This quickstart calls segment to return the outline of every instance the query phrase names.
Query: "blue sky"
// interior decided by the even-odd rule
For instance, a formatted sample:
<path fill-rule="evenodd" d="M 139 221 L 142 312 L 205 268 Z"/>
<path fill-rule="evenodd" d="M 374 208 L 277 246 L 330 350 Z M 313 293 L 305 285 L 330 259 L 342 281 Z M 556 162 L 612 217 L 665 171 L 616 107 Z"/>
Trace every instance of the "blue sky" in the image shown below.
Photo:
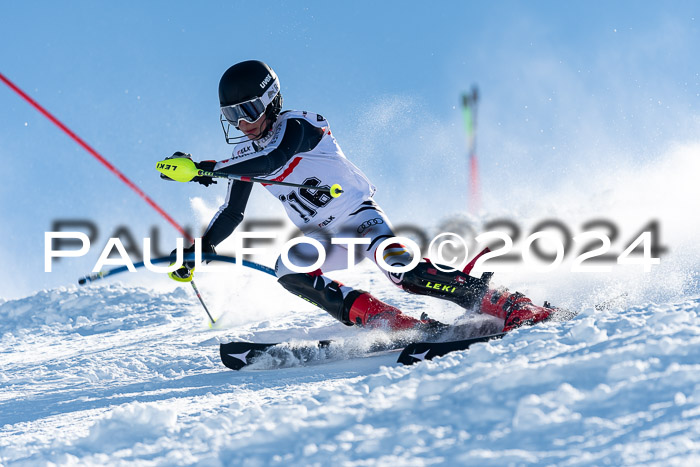
<path fill-rule="evenodd" d="M 377 196 L 396 223 L 419 219 L 434 222 L 439 214 L 465 211 L 467 200 L 465 143 L 458 96 L 476 82 L 481 90 L 478 147 L 486 210 L 516 202 L 518 191 L 542 192 L 542 186 L 571 183 L 591 169 L 652 161 L 670 145 L 698 140 L 700 95 L 700 8 L 693 2 L 445 2 L 434 4 L 403 2 L 315 2 L 256 5 L 252 2 L 69 2 L 26 2 L 5 3 L 0 13 L 0 70 L 117 166 L 183 224 L 195 225 L 189 198 L 197 195 L 214 205 L 225 189 L 162 182 L 153 168 L 156 161 L 178 150 L 189 151 L 198 159 L 226 159 L 228 152 L 218 120 L 217 84 L 221 74 L 233 63 L 251 58 L 267 61 L 279 74 L 286 107 L 317 112 L 327 117 L 344 152 L 369 175 L 380 190 Z M 139 241 L 155 226 L 161 228 L 163 251 L 174 245 L 175 231 L 117 179 L 8 88 L 0 87 L 0 157 L 7 175 L 0 186 L 0 230 L 5 268 L 0 277 L 0 297 L 13 298 L 41 288 L 72 284 L 91 269 L 108 237 L 119 225 L 127 225 Z M 90 219 L 100 227 L 100 237 L 87 258 L 57 262 L 52 274 L 43 273 L 43 236 L 55 219 Z M 247 217 L 267 217 L 281 213 L 263 190 L 256 190 Z"/>

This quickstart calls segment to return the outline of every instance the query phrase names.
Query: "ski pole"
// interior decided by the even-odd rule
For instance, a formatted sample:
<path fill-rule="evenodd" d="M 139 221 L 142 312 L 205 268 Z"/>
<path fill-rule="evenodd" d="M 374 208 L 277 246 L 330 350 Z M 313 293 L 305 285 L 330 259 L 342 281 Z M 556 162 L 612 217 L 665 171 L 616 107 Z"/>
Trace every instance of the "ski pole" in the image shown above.
<path fill-rule="evenodd" d="M 164 175 L 173 180 L 181 182 L 189 182 L 195 177 L 201 177 L 222 178 L 265 184 L 278 185 L 316 190 L 329 193 L 331 197 L 336 198 L 343 193 L 342 187 L 338 184 L 333 184 L 330 188 L 299 184 L 274 180 L 269 180 L 260 178 L 244 176 L 219 172 L 211 172 L 198 169 L 192 160 L 188 158 L 176 158 L 159 161 L 155 168 Z"/>
<path fill-rule="evenodd" d="M 194 282 L 194 280 L 191 280 L 190 282 L 195 293 L 200 302 L 208 316 L 211 322 L 210 325 L 211 328 L 215 323 L 215 321 L 211 315 L 207 307 L 204 302 L 199 290 Z"/>
<path fill-rule="evenodd" d="M 219 255 L 210 253 L 202 253 L 202 260 L 212 260 L 236 264 L 240 261 L 242 266 L 254 269 L 270 275 L 276 277 L 274 269 L 248 260 L 237 260 L 236 258 L 223 255 Z M 128 266 L 120 266 L 106 271 L 102 271 L 81 277 L 78 281 L 79 285 L 83 285 L 103 279 L 119 273 L 127 272 L 129 270 Z M 172 256 L 165 256 L 151 260 L 151 264 L 158 264 L 172 261 Z M 145 262 L 141 261 L 133 264 L 133 267 L 137 269 L 145 266 Z M 184 256 L 184 260 L 188 260 L 194 257 L 194 252 Z"/>

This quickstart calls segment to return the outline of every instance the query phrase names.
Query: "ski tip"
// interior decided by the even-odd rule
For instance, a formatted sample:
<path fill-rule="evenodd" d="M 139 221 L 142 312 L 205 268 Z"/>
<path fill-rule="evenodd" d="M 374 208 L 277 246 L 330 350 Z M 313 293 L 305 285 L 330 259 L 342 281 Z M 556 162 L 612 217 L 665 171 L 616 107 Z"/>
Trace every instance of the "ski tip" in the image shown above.
<path fill-rule="evenodd" d="M 227 367 L 233 370 L 238 371 L 248 364 L 247 357 L 249 350 L 237 354 L 238 349 L 236 347 L 237 345 L 241 345 L 241 343 L 232 343 L 230 344 L 220 344 L 220 357 L 223 364 Z"/>
<path fill-rule="evenodd" d="M 238 341 L 234 341 L 226 344 L 220 344 L 220 355 L 222 363 L 227 367 L 233 370 L 239 370 L 251 363 L 263 352 L 269 348 L 278 344 L 272 343 L 254 343 Z"/>

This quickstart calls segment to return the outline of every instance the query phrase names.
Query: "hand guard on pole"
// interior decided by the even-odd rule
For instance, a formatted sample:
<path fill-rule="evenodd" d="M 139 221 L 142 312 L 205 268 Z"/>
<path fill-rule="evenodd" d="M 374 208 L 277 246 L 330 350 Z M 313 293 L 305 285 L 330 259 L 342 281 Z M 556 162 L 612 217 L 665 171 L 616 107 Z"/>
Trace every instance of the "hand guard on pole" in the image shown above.
<path fill-rule="evenodd" d="M 217 161 L 209 161 L 193 162 L 197 169 L 212 172 Z M 208 187 L 209 185 L 217 183 L 212 177 L 196 176 L 189 181 L 196 182 Z M 191 154 L 178 151 L 163 160 L 184 159 L 188 159 L 192 162 L 192 157 Z M 176 181 L 163 173 L 161 173 L 159 178 L 170 181 Z"/>

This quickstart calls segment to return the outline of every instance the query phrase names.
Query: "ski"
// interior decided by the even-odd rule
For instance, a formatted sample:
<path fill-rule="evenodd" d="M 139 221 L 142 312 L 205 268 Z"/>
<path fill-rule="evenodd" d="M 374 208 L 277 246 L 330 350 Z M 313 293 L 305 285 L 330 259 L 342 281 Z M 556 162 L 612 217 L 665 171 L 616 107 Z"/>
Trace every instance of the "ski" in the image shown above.
<path fill-rule="evenodd" d="M 451 326 L 438 335 L 407 335 L 399 333 L 393 336 L 388 340 L 377 341 L 368 347 L 348 345 L 348 342 L 330 340 L 294 341 L 271 343 L 257 343 L 238 341 L 220 344 L 220 356 L 223 364 L 230 369 L 239 370 L 256 362 L 268 356 L 270 366 L 277 368 L 288 366 L 295 366 L 315 361 L 334 360 L 369 356 L 373 354 L 390 351 L 397 351 L 415 342 L 427 340 L 462 340 L 479 331 L 471 324 L 462 324 Z"/>
<path fill-rule="evenodd" d="M 295 343 L 290 342 L 268 343 L 256 343 L 236 341 L 220 345 L 220 355 L 222 363 L 227 367 L 237 371 L 260 360 L 266 356 L 274 360 L 274 367 L 278 368 L 293 364 L 302 364 L 314 361 L 331 360 L 335 358 L 342 359 L 344 355 L 335 355 L 331 349 L 332 339 L 315 341 Z M 359 353 L 351 357 L 367 356 L 373 353 L 403 349 L 397 362 L 407 365 L 441 356 L 453 351 L 468 349 L 473 343 L 484 342 L 503 337 L 506 333 L 499 333 L 489 335 L 457 340 L 437 342 L 412 342 L 398 341 L 382 345 L 377 345 L 365 353 Z"/>
<path fill-rule="evenodd" d="M 501 332 L 475 337 L 459 336 L 458 332 L 453 332 L 448 335 L 442 336 L 447 338 L 434 342 L 414 342 L 407 345 L 401 353 L 397 362 L 407 365 L 445 355 L 450 352 L 468 349 L 473 344 L 502 338 L 507 333 Z M 548 308 L 552 308 L 552 313 L 546 321 L 555 322 L 561 322 L 568 321 L 577 316 L 577 312 L 561 308 L 554 308 L 546 301 L 544 307 Z M 451 329 L 459 331 L 460 327 L 459 326 L 448 329 L 448 334 Z"/>
<path fill-rule="evenodd" d="M 380 352 L 400 350 L 411 343 L 421 340 L 452 340 L 463 339 L 475 332 L 474 326 L 470 324 L 462 324 L 449 327 L 438 336 L 422 335 L 407 335 L 399 333 L 392 335 L 389 339 L 376 342 L 367 348 L 348 346 L 347 342 L 330 340 L 292 341 L 287 341 L 272 343 L 257 343 L 238 341 L 220 344 L 220 356 L 223 364 L 230 369 L 239 370 L 260 360 L 266 356 L 270 358 L 270 366 L 277 368 L 296 365 L 316 361 L 353 358 L 367 356 Z"/>
<path fill-rule="evenodd" d="M 335 360 L 368 356 L 374 353 L 403 349 L 397 361 L 405 365 L 410 365 L 420 361 L 427 360 L 455 351 L 468 349 L 472 344 L 498 339 L 504 336 L 504 332 L 484 334 L 490 330 L 474 328 L 474 324 L 465 323 L 448 327 L 437 335 L 412 336 L 398 335 L 388 341 L 375 343 L 371 348 L 357 349 L 344 348 L 342 341 L 325 340 L 269 343 L 256 343 L 236 341 L 220 345 L 220 355 L 223 364 L 230 369 L 239 370 L 267 356 L 269 363 L 268 369 L 303 365 L 314 361 Z M 567 321 L 573 318 L 576 313 L 558 308 L 549 320 L 554 321 Z M 473 337 L 475 332 L 483 334 Z"/>
<path fill-rule="evenodd" d="M 397 362 L 405 365 L 409 365 L 426 360 L 430 360 L 436 357 L 442 356 L 450 352 L 467 349 L 473 344 L 502 338 L 507 333 L 498 333 L 489 335 L 458 340 L 442 342 L 417 342 L 407 345 L 400 354 Z"/>

